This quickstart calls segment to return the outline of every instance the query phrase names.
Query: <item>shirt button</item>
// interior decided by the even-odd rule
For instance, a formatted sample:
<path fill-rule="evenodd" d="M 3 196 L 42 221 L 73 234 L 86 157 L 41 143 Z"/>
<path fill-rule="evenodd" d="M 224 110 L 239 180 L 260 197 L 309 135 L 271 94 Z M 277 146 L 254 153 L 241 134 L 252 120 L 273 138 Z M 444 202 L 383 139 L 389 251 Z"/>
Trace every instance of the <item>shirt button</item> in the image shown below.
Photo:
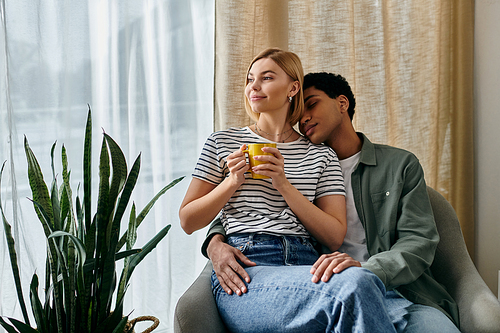
<path fill-rule="evenodd" d="M 390 194 L 390 192 L 388 190 L 386 193 L 386 196 L 389 196 Z"/>

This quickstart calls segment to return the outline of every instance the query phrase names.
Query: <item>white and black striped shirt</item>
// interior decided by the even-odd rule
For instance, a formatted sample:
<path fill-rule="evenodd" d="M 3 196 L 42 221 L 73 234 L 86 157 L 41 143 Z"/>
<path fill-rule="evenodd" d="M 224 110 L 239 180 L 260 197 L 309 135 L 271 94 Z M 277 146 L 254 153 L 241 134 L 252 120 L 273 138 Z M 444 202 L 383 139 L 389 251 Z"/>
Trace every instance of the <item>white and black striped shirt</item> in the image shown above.
<path fill-rule="evenodd" d="M 253 179 L 250 173 L 246 173 L 244 182 L 234 194 L 222 210 L 221 220 L 227 234 L 240 233 L 260 233 L 278 235 L 298 235 L 309 236 L 307 231 L 289 207 L 279 192 L 273 187 L 271 179 Z M 301 137 L 297 140 L 289 143 L 277 143 L 277 147 L 284 158 L 285 162 L 284 168 L 287 179 L 311 202 L 323 196 L 336 194 L 345 195 L 343 179 L 339 162 L 335 152 L 329 146 L 312 144 L 308 139 Z M 192 176 L 218 186 L 229 174 L 229 170 L 226 163 L 227 156 L 240 148 L 242 144 L 273 142 L 256 134 L 247 127 L 243 128 L 232 128 L 211 134 L 205 144 Z"/>

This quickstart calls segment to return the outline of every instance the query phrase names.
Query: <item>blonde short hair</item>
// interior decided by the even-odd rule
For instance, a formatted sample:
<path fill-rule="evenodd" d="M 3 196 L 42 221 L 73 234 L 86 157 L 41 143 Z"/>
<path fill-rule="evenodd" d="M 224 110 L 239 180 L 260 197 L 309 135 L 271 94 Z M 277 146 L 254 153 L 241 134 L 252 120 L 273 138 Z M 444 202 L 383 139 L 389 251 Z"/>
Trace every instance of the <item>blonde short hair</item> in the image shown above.
<path fill-rule="evenodd" d="M 286 120 L 293 126 L 299 121 L 302 116 L 304 108 L 303 95 L 303 90 L 302 90 L 304 74 L 303 73 L 303 68 L 299 57 L 294 52 L 284 51 L 278 48 L 268 48 L 257 55 L 250 64 L 247 70 L 245 81 L 245 86 L 248 85 L 248 74 L 253 64 L 257 61 L 264 58 L 268 58 L 272 60 L 294 81 L 298 81 L 300 85 L 299 92 L 292 97 L 289 113 Z M 247 113 L 253 120 L 258 121 L 259 117 L 259 114 L 252 111 L 252 110 L 250 105 L 245 95 L 245 109 Z"/>

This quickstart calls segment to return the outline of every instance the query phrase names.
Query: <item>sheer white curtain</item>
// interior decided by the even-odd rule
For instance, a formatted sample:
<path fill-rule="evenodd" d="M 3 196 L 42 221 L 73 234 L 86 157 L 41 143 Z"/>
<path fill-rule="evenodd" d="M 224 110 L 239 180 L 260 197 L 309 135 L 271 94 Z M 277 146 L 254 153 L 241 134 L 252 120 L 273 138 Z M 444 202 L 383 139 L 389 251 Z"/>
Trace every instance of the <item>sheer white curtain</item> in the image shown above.
<path fill-rule="evenodd" d="M 101 128 L 114 138 L 123 149 L 130 167 L 138 154 L 142 152 L 142 165 L 137 187 L 132 198 L 140 210 L 167 183 L 184 174 L 186 178 L 161 198 L 138 231 L 137 245 L 143 245 L 166 224 L 172 224 L 172 230 L 153 252 L 138 266 L 126 295 L 125 313 L 134 310 L 131 316 L 155 315 L 161 322 L 158 332 L 172 331 L 172 316 L 176 301 L 199 273 L 205 262 L 200 253 L 200 246 L 205 234 L 202 230 L 192 236 L 185 235 L 178 223 L 178 209 L 190 180 L 190 176 L 205 139 L 213 129 L 214 0 L 114 0 L 65 1 L 61 0 L 22 0 L 10 1 L 0 0 L 0 163 L 7 161 L 1 188 L 3 204 L 15 234 L 21 268 L 25 298 L 28 303 L 28 286 L 33 272 L 44 272 L 45 244 L 41 226 L 27 197 L 31 197 L 27 177 L 27 166 L 23 148 L 23 135 L 27 138 L 44 172 L 46 180 L 50 181 L 50 148 L 57 139 L 56 167 L 59 172 L 61 145 L 67 148 L 74 191 L 82 180 L 82 153 L 87 104 L 92 107 L 94 126 L 94 180 L 97 181 L 98 150 L 101 142 Z M 3 228 L 0 223 L 0 315 L 22 318 L 17 302 Z"/>

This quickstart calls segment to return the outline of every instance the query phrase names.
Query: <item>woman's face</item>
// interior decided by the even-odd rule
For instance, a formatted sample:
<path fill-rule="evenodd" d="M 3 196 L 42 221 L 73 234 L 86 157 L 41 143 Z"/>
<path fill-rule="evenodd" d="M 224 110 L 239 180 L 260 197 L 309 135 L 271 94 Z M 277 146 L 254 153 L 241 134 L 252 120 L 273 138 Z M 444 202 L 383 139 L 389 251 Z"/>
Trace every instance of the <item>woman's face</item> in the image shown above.
<path fill-rule="evenodd" d="M 294 85 L 298 85 L 284 72 L 271 58 L 264 58 L 257 60 L 251 67 L 247 79 L 247 85 L 245 89 L 245 94 L 251 107 L 253 112 L 260 113 L 266 113 L 284 110 L 286 113 L 290 105 L 288 101 L 288 96 L 293 96 Z"/>

